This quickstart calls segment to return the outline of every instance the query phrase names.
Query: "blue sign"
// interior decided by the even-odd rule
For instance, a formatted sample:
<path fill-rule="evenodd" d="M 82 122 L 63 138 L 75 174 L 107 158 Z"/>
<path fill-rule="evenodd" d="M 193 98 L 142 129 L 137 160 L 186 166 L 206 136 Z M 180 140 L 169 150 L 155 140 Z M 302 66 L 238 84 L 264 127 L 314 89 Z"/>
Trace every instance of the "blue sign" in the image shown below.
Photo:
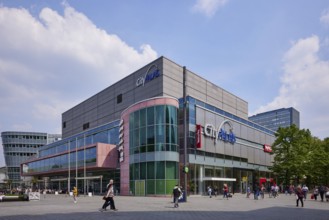
<path fill-rule="evenodd" d="M 215 139 L 215 143 L 217 140 L 221 140 L 225 142 L 229 142 L 229 143 L 233 144 L 236 142 L 236 138 L 234 133 L 233 132 L 233 127 L 230 121 L 226 120 L 224 120 L 218 128 L 216 131 L 215 127 L 211 124 L 206 124 L 204 130 L 205 135 L 207 136 Z M 224 125 L 225 124 L 229 125 L 229 132 L 223 129 Z"/>
<path fill-rule="evenodd" d="M 233 132 L 231 130 L 230 133 L 227 133 L 222 127 L 218 133 L 218 138 L 216 139 L 219 139 L 225 142 L 228 142 L 234 144 L 236 142 L 236 138 Z"/>

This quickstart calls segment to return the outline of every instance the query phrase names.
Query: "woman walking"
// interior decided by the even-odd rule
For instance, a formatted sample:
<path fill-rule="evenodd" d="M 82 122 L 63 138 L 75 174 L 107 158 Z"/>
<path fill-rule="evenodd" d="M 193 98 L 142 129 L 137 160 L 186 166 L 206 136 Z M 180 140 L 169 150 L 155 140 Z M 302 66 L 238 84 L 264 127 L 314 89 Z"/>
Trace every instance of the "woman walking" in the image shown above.
<path fill-rule="evenodd" d="M 301 202 L 302 208 L 304 204 L 303 205 L 304 192 L 302 190 L 300 184 L 297 188 L 296 193 L 296 206 L 297 208 L 300 200 Z"/>
<path fill-rule="evenodd" d="M 77 203 L 77 199 L 78 191 L 76 186 L 74 186 L 73 191 L 73 197 L 74 203 Z"/>
<path fill-rule="evenodd" d="M 115 207 L 114 198 L 113 200 L 114 194 L 113 181 L 112 178 L 107 186 L 107 192 L 105 196 L 104 197 L 105 201 L 101 209 L 99 210 L 102 211 L 106 211 L 106 209 L 110 204 L 111 210 L 116 211 L 118 210 Z"/>

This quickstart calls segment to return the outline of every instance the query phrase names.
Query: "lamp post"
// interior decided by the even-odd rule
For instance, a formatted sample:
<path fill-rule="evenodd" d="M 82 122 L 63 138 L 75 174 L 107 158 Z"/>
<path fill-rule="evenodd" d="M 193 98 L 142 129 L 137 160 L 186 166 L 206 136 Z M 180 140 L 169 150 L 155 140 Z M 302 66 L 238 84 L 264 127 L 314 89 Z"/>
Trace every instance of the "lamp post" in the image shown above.
<path fill-rule="evenodd" d="M 187 126 L 187 108 L 186 91 L 186 68 L 184 65 L 183 70 L 183 118 L 184 138 L 184 171 L 186 171 L 187 165 L 187 133 L 188 135 Z M 184 187 L 186 202 L 187 200 L 187 176 L 188 172 L 184 172 Z"/>

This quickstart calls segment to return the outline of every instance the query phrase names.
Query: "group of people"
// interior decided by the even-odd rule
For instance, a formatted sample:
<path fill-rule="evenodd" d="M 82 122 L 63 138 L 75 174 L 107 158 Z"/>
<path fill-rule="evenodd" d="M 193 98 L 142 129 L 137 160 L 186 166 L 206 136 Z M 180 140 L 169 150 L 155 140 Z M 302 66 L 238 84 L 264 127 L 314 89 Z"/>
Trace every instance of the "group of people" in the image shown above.
<path fill-rule="evenodd" d="M 303 185 L 303 188 L 300 184 L 295 191 L 296 197 L 296 204 L 297 208 L 299 205 L 299 201 L 300 201 L 302 208 L 304 205 L 303 199 L 304 201 L 307 199 L 307 195 L 309 191 L 308 187 L 305 185 Z M 327 195 L 326 195 L 328 192 L 328 197 L 327 202 L 329 199 L 329 192 L 328 188 L 322 185 L 318 187 L 317 186 L 315 187 L 313 192 L 311 195 L 311 199 L 317 200 L 319 194 L 322 202 L 324 201 L 324 199 L 325 195 L 327 199 Z"/>
<path fill-rule="evenodd" d="M 225 184 L 227 183 L 223 184 L 223 198 L 229 199 L 228 198 L 230 197 L 229 192 L 229 188 L 227 184 Z M 207 191 L 208 194 L 210 198 L 211 198 L 213 194 L 216 196 L 217 196 L 217 190 L 215 187 L 214 189 L 210 186 L 208 186 Z"/>
<path fill-rule="evenodd" d="M 328 202 L 329 200 L 329 191 L 328 187 L 327 187 L 323 185 L 319 186 L 316 186 L 311 197 L 315 199 L 313 200 L 317 200 L 318 195 L 320 195 L 320 198 L 323 203 L 325 196 Z"/>
<path fill-rule="evenodd" d="M 113 197 L 114 197 L 114 193 L 113 180 L 111 179 L 108 184 L 106 194 L 103 198 L 105 200 L 103 205 L 100 210 L 101 212 L 106 211 L 107 207 L 110 206 L 110 210 L 117 211 Z M 292 194 L 292 192 L 295 192 L 296 198 L 296 205 L 298 208 L 300 202 L 302 207 L 304 207 L 304 200 L 306 200 L 309 189 L 305 184 L 304 186 L 298 185 L 296 189 L 292 186 L 289 187 L 289 194 Z M 328 202 L 329 194 L 327 197 L 326 193 L 329 193 L 329 189 L 324 186 L 315 187 L 311 198 L 317 200 L 318 195 L 320 195 L 321 201 L 324 201 L 324 197 L 326 196 Z M 180 187 L 176 184 L 174 188 L 172 193 L 174 200 L 174 206 L 175 208 L 179 207 L 178 203 L 179 199 L 182 195 L 182 191 Z M 255 187 L 254 191 L 255 197 L 261 194 L 264 199 L 265 189 L 264 184 L 260 187 Z M 270 197 L 274 197 L 278 196 L 279 188 L 277 185 L 273 185 L 269 190 Z M 228 188 L 227 184 L 223 184 L 223 198 L 228 199 L 229 188 Z M 77 198 L 78 192 L 77 187 L 73 187 L 73 199 L 75 204 L 77 202 Z M 212 193 L 212 189 L 209 185 L 208 189 L 208 193 L 211 199 Z M 247 190 L 247 199 L 251 193 L 250 187 L 248 185 Z"/>

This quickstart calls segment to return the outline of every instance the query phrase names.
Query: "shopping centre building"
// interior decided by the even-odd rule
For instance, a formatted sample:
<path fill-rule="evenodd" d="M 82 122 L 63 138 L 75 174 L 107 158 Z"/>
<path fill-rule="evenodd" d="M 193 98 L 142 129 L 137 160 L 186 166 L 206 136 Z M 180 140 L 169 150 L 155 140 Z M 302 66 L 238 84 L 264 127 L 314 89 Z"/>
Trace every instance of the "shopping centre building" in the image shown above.
<path fill-rule="evenodd" d="M 117 192 L 121 195 L 149 196 L 171 194 L 175 184 L 181 184 L 191 194 L 204 194 L 208 186 L 221 190 L 224 183 L 228 184 L 232 192 L 245 192 L 247 186 L 271 181 L 273 177 L 269 169 L 272 163 L 271 146 L 275 139 L 274 132 L 248 120 L 248 102 L 219 87 L 189 70 L 164 57 L 161 57 L 72 108 L 62 114 L 62 140 L 45 146 L 40 149 L 38 158 L 29 160 L 21 164 L 22 175 L 37 177 L 43 188 L 70 190 L 75 185 L 84 193 L 89 192 L 100 193 L 104 191 L 109 179 L 114 179 Z"/>

